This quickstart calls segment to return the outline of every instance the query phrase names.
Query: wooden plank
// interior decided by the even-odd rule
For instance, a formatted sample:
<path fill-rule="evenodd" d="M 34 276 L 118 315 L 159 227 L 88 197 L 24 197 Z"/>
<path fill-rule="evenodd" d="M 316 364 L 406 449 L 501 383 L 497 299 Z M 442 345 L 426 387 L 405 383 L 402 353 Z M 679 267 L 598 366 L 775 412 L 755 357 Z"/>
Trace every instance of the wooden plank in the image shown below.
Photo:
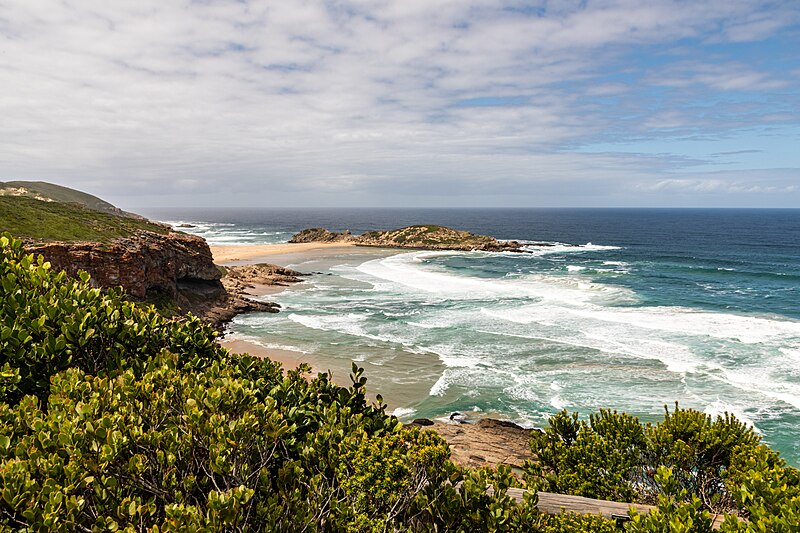
<path fill-rule="evenodd" d="M 634 508 L 644 515 L 656 507 L 655 506 L 640 504 L 632 504 L 621 502 L 608 501 L 570 495 L 545 492 L 539 492 L 538 510 L 550 514 L 558 514 L 563 509 L 580 514 L 599 514 L 607 518 L 612 518 L 628 515 L 629 509 Z M 524 492 L 522 489 L 510 489 L 508 493 L 512 490 L 518 493 L 512 496 L 520 501 Z"/>
<path fill-rule="evenodd" d="M 642 504 L 618 502 L 594 499 L 578 496 L 539 491 L 537 508 L 540 512 L 551 514 L 560 514 L 562 510 L 579 514 L 601 515 L 607 519 L 627 518 L 630 509 L 635 509 L 641 514 L 645 514 L 656 508 L 655 506 Z M 509 488 L 506 493 L 520 504 L 523 500 L 525 489 Z M 724 519 L 724 515 L 713 515 L 712 529 L 718 530 Z M 486 489 L 490 495 L 494 492 L 491 486 Z"/>

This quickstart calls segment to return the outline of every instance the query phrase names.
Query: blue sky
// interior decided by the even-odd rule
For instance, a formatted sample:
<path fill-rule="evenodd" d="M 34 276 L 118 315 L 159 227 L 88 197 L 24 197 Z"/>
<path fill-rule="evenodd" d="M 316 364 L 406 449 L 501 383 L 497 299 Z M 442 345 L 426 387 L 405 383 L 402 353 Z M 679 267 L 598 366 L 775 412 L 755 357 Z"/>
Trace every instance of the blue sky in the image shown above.
<path fill-rule="evenodd" d="M 260 2 L 210 0 L 204 1 L 0 0 L 0 181 L 19 179 L 52 181 L 100 195 L 124 207 L 189 206 L 387 206 L 800 207 L 800 1 L 549 1 L 384 0 Z"/>

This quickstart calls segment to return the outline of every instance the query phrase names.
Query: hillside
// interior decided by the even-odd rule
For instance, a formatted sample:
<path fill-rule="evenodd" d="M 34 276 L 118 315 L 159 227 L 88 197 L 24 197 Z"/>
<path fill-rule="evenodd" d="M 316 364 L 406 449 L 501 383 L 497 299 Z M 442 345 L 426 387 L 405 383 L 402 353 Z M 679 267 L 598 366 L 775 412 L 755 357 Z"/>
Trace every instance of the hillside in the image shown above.
<path fill-rule="evenodd" d="M 293 236 L 289 242 L 293 243 L 312 242 L 351 242 L 357 245 L 392 248 L 405 248 L 439 250 L 521 251 L 521 245 L 515 241 L 500 241 L 493 237 L 474 234 L 437 225 L 414 225 L 407 227 L 385 231 L 369 231 L 359 236 L 353 236 L 347 230 L 343 233 L 334 233 L 322 228 L 312 228 L 304 230 Z"/>
<path fill-rule="evenodd" d="M 114 206 L 96 197 L 66 188 L 45 183 L 36 183 L 38 194 L 29 189 L 12 188 L 15 194 L 0 195 L 0 233 L 5 232 L 24 240 L 26 253 L 41 255 L 57 270 L 62 270 L 75 277 L 81 271 L 89 272 L 94 286 L 102 288 L 123 287 L 132 298 L 158 304 L 165 312 L 193 312 L 198 315 L 215 306 L 248 308 L 237 294 L 228 294 L 220 282 L 220 275 L 207 244 L 202 238 L 174 231 L 168 226 L 150 221 L 138 216 L 121 216 Z M 90 205 L 99 205 L 103 210 L 94 210 Z M 50 198 L 38 199 L 48 193 Z"/>
<path fill-rule="evenodd" d="M 46 182 L 36 181 L 10 181 L 8 182 L 0 182 L 0 196 L 26 197 L 48 202 L 54 202 L 76 204 L 94 210 L 121 216 L 143 219 L 138 215 L 124 211 L 102 199 L 87 193 L 66 187 Z"/>
<path fill-rule="evenodd" d="M 159 234 L 168 234 L 171 230 L 166 226 L 150 222 L 141 218 L 134 218 L 112 214 L 107 211 L 98 211 L 77 203 L 63 203 L 59 201 L 34 199 L 28 196 L 18 196 L 0 195 L 0 231 L 7 231 L 19 238 L 45 242 L 56 241 L 68 242 L 83 241 L 107 243 L 119 238 L 129 237 L 140 231 L 148 231 Z"/>
<path fill-rule="evenodd" d="M 25 241 L 25 252 L 43 256 L 57 270 L 63 270 L 73 277 L 83 270 L 90 274 L 93 286 L 106 288 L 122 286 L 132 298 L 155 304 L 167 315 L 190 312 L 211 324 L 219 327 L 240 313 L 251 311 L 277 312 L 278 305 L 251 299 L 247 293 L 250 283 L 273 284 L 300 281 L 295 272 L 266 265 L 228 269 L 225 283 L 220 282 L 221 271 L 214 263 L 208 244 L 200 237 L 174 231 L 168 226 L 149 221 L 137 215 L 124 216 L 109 210 L 118 208 L 100 199 L 80 192 L 45 183 L 40 185 L 39 191 L 55 191 L 62 200 L 34 198 L 28 194 L 0 195 L 0 233 L 7 232 Z M 94 210 L 88 205 L 102 205 L 103 211 Z"/>

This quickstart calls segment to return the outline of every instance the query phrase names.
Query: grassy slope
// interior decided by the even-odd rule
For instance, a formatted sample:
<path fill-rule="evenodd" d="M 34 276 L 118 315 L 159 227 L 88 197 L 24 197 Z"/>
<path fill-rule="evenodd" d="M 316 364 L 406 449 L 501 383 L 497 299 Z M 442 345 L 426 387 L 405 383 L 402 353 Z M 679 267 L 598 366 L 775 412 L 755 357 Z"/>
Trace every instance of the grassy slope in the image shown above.
<path fill-rule="evenodd" d="M 0 182 L 0 195 L 3 195 L 3 189 L 17 189 L 22 188 L 29 192 L 26 196 L 36 198 L 34 197 L 48 198 L 54 201 L 64 203 L 72 203 L 79 204 L 94 210 L 122 215 L 131 215 L 120 210 L 110 203 L 90 194 L 69 188 L 46 182 L 34 181 L 10 181 L 8 182 Z"/>
<path fill-rule="evenodd" d="M 83 241 L 110 242 L 116 238 L 129 236 L 140 229 L 163 234 L 170 232 L 165 227 L 142 220 L 130 218 L 93 210 L 82 206 L 70 203 L 46 202 L 24 197 L 0 196 L 0 232 L 7 231 L 16 237 L 33 239 L 39 241 Z"/>

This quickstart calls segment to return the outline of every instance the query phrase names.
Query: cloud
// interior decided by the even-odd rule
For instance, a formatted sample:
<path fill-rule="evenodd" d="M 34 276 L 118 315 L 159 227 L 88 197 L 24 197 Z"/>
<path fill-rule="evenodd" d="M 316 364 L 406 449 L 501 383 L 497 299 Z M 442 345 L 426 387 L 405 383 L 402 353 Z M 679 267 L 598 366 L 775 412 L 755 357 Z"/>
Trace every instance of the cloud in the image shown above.
<path fill-rule="evenodd" d="M 737 1 L 685 2 L 671 1 L 637 2 L 403 1 L 193 2 L 66 0 L 60 2 L 0 0 L 0 179 L 45 179 L 85 188 L 125 204 L 208 202 L 271 204 L 270 190 L 296 204 L 330 201 L 346 204 L 356 195 L 365 202 L 384 204 L 388 195 L 435 195 L 475 202 L 491 193 L 511 198 L 545 189 L 567 206 L 577 191 L 597 191 L 596 201 L 603 204 L 602 191 L 645 190 L 634 185 L 643 179 L 655 182 L 683 166 L 681 154 L 586 154 L 575 149 L 598 143 L 688 135 L 715 136 L 773 124 L 796 123 L 798 64 L 779 70 L 754 58 L 740 57 L 742 44 L 776 37 L 792 39 L 799 12 L 793 5 Z"/>

